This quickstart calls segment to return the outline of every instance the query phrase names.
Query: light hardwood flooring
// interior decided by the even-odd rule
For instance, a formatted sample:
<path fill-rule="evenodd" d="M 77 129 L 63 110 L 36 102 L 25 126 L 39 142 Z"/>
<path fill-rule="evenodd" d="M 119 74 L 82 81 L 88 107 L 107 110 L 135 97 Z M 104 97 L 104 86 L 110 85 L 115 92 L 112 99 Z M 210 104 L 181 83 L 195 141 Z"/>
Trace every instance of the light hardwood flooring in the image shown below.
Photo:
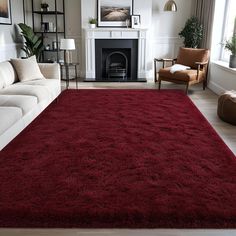
<path fill-rule="evenodd" d="M 162 229 L 146 230 L 148 229 L 138 230 L 104 229 L 0 229 L 0 236 L 236 236 L 236 230 L 203 230 L 205 229 L 198 230 L 176 229 Z M 189 96 L 194 103 L 214 128 L 231 150 L 236 154 L 236 126 L 233 126 L 222 121 L 217 117 L 217 102 L 218 96 L 208 89 L 204 90 L 198 85 L 190 87 Z M 157 89 L 157 86 L 153 83 L 105 83 L 79 82 L 79 89 Z M 182 86 L 170 84 L 163 84 L 163 88 L 173 89 L 174 88 L 183 88 Z M 75 83 L 70 81 L 70 88 L 75 88 Z M 65 82 L 62 82 L 62 88 L 65 89 Z"/>

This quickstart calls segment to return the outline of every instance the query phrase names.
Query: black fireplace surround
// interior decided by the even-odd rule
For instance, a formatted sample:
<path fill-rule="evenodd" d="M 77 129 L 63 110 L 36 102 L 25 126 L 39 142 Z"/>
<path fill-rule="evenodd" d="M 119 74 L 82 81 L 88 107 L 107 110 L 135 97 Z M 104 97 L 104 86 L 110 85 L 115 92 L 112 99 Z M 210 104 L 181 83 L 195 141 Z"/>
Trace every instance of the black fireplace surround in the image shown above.
<path fill-rule="evenodd" d="M 110 82 L 117 81 L 121 82 L 129 81 L 131 82 L 138 81 L 137 76 L 138 54 L 138 40 L 134 39 L 95 39 L 95 49 L 96 71 L 96 81 L 112 81 Z"/>

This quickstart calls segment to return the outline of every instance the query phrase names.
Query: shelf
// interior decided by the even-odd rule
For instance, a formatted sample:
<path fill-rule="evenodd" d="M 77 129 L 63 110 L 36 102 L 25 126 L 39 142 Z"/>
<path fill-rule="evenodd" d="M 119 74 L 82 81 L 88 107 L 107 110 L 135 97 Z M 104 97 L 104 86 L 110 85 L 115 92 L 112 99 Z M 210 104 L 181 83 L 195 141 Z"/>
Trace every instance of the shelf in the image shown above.
<path fill-rule="evenodd" d="M 45 52 L 57 52 L 57 50 L 42 50 Z M 58 52 L 63 52 L 65 50 L 58 50 Z"/>
<path fill-rule="evenodd" d="M 43 32 L 38 31 L 33 33 L 44 34 L 58 34 L 56 33 L 60 34 L 64 34 L 65 32 L 64 31 L 56 32 L 45 32 L 41 31 Z"/>
<path fill-rule="evenodd" d="M 28 0 L 31 1 L 32 24 L 32 27 L 35 34 L 42 38 L 42 42 L 44 46 L 42 52 L 42 56 L 41 61 L 51 62 L 55 61 L 59 62 L 60 59 L 64 50 L 60 50 L 60 39 L 65 37 L 66 28 L 65 21 L 65 14 L 66 16 L 65 7 L 65 0 L 50 0 L 50 10 L 44 11 L 39 8 L 40 4 L 38 4 L 39 0 Z M 54 45 L 58 48 L 55 51 L 53 45 Z M 46 48 L 50 48 L 50 50 L 46 50 Z M 23 2 L 25 1 L 27 0 L 23 0 Z"/>
<path fill-rule="evenodd" d="M 33 11 L 33 13 L 43 15 L 64 15 L 64 13 L 60 11 Z"/>

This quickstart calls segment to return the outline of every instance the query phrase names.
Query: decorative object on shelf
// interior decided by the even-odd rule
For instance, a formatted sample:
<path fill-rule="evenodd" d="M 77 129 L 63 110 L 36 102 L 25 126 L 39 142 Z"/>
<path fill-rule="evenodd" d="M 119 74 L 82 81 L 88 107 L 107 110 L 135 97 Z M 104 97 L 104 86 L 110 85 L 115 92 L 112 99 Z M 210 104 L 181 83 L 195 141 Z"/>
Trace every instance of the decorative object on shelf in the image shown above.
<path fill-rule="evenodd" d="M 198 18 L 194 16 L 187 20 L 185 26 L 180 33 L 179 32 L 180 37 L 184 38 L 184 43 L 185 47 L 192 48 L 198 48 L 200 45 L 201 41 L 203 37 L 203 27 Z"/>
<path fill-rule="evenodd" d="M 41 31 L 44 32 L 49 32 L 49 22 L 41 22 Z"/>
<path fill-rule="evenodd" d="M 177 6 L 175 2 L 176 1 L 170 0 L 168 0 L 165 5 L 164 7 L 164 11 L 178 12 L 177 11 Z"/>
<path fill-rule="evenodd" d="M 36 35 L 31 27 L 23 23 L 19 23 L 21 24 L 18 24 L 22 32 L 21 33 L 25 41 L 22 49 L 26 54 L 27 57 L 31 57 L 31 56 L 35 55 L 37 59 L 38 62 L 40 58 L 43 50 L 44 48 L 43 44 L 42 37 Z"/>
<path fill-rule="evenodd" d="M 49 51 L 51 48 L 50 44 L 49 44 L 45 46 L 45 50 Z"/>
<path fill-rule="evenodd" d="M 44 2 L 42 2 L 41 5 L 41 11 L 49 11 L 49 7 L 48 3 Z"/>
<path fill-rule="evenodd" d="M 52 22 L 48 22 L 49 24 L 49 32 L 54 32 L 54 23 Z"/>
<path fill-rule="evenodd" d="M 130 22 L 131 20 L 127 18 L 126 21 L 126 28 L 129 28 L 130 26 Z"/>
<path fill-rule="evenodd" d="M 131 18 L 130 17 L 133 13 L 133 0 L 122 0 L 114 2 L 114 0 L 97 0 L 98 2 L 98 26 L 101 27 L 126 27 L 126 20 Z"/>
<path fill-rule="evenodd" d="M 140 28 L 140 15 L 132 15 L 131 18 L 131 28 Z"/>
<path fill-rule="evenodd" d="M 11 7 L 11 0 L 1 0 L 0 3 L 0 24 L 12 25 L 10 24 L 12 24 Z"/>
<path fill-rule="evenodd" d="M 57 41 L 53 41 L 52 44 L 52 48 L 53 50 L 57 50 Z"/>
<path fill-rule="evenodd" d="M 60 48 L 61 50 L 65 50 L 65 63 L 70 63 L 72 62 L 71 57 L 71 50 L 75 50 L 76 49 L 75 47 L 75 43 L 74 39 L 61 39 L 60 42 Z"/>
<path fill-rule="evenodd" d="M 97 20 L 96 18 L 90 18 L 89 20 L 90 28 L 96 28 Z"/>
<path fill-rule="evenodd" d="M 231 68 L 236 68 L 236 34 L 234 34 L 231 39 L 226 41 L 225 45 L 225 49 L 231 52 L 229 64 L 230 69 Z"/>

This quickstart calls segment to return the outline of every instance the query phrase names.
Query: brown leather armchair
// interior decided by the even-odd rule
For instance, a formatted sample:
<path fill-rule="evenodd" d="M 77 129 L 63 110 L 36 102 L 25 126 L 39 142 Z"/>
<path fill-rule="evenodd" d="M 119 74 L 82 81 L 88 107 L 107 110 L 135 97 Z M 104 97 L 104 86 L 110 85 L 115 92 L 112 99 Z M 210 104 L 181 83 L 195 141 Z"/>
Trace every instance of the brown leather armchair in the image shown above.
<path fill-rule="evenodd" d="M 186 95 L 188 92 L 189 85 L 190 85 L 202 82 L 204 91 L 207 84 L 207 70 L 209 59 L 210 53 L 208 49 L 200 49 L 186 48 L 180 47 L 179 52 L 177 59 L 154 59 L 155 77 L 155 82 L 159 81 L 159 90 L 161 87 L 161 81 L 166 81 L 181 84 L 186 84 Z M 165 67 L 167 62 L 172 62 L 173 66 L 175 63 L 187 66 L 191 68 L 188 70 L 176 71 L 173 75 L 170 71 L 171 67 Z M 158 61 L 163 63 L 163 68 L 157 72 L 157 65 Z"/>

